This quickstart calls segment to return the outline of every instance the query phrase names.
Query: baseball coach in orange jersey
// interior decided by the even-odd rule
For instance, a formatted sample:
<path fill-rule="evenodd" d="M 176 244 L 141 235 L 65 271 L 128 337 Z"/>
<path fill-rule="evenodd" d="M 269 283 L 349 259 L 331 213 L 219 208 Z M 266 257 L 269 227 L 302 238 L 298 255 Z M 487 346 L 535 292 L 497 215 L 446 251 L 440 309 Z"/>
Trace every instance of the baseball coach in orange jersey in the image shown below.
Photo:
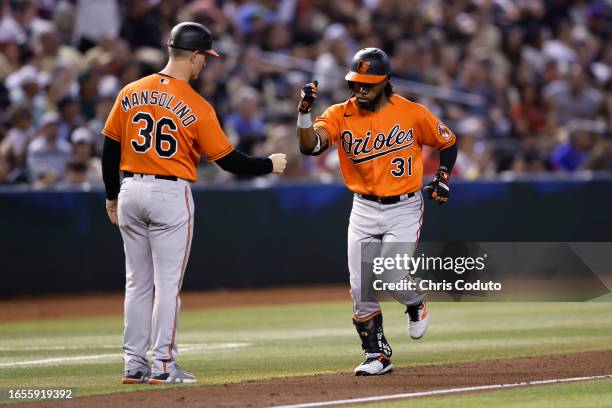
<path fill-rule="evenodd" d="M 191 247 L 194 207 L 190 184 L 196 180 L 196 170 L 202 154 L 225 170 L 235 173 L 258 175 L 283 172 L 286 165 L 285 154 L 278 153 L 266 158 L 249 157 L 232 146 L 222 130 L 213 107 L 190 87 L 188 81 L 197 77 L 206 64 L 207 56 L 220 56 L 212 47 L 213 38 L 208 29 L 200 24 L 188 22 L 175 25 L 168 39 L 169 61 L 162 71 L 129 84 L 120 91 L 102 132 L 105 137 L 102 164 L 107 199 L 106 208 L 111 222 L 119 226 L 124 244 L 126 271 L 124 338 L 124 372 L 123 383 L 130 384 L 147 382 L 153 384 L 195 382 L 197 378 L 177 365 L 177 330 L 180 301 L 179 295 Z M 153 361 L 149 362 L 146 354 L 151 344 Z M 124 177 L 120 183 L 120 170 Z"/>
<path fill-rule="evenodd" d="M 424 189 L 426 195 L 441 204 L 449 199 L 449 177 L 457 156 L 456 135 L 424 106 L 410 101 L 394 93 L 390 81 L 391 68 L 387 54 L 378 48 L 365 48 L 356 53 L 346 78 L 353 95 L 344 102 L 331 106 L 313 122 L 309 111 L 316 97 L 317 82 L 308 83 L 303 87 L 298 109 L 297 131 L 301 153 L 316 156 L 336 143 L 342 175 L 347 186 L 354 194 L 353 208 L 350 217 L 348 235 L 348 262 L 353 310 L 353 320 L 365 353 L 365 360 L 355 368 L 355 375 L 379 375 L 389 373 L 393 368 L 391 361 L 392 350 L 384 335 L 382 313 L 379 302 L 364 295 L 362 284 L 362 245 L 380 244 L 381 256 L 396 244 L 405 243 L 404 248 L 412 257 L 421 229 L 423 217 L 422 179 L 423 175 L 422 146 L 431 146 L 440 151 L 440 166 L 434 178 Z M 430 318 L 424 294 L 407 290 L 391 293 L 392 297 L 406 306 L 409 336 L 418 340 L 426 333 Z"/>

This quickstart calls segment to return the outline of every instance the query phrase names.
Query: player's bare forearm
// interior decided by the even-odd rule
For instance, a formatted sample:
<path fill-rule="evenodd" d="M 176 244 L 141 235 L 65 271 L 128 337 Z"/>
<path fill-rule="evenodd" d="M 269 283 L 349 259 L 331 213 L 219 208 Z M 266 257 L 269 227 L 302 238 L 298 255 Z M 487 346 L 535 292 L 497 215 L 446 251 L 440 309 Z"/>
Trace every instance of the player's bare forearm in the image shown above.
<path fill-rule="evenodd" d="M 297 133 L 299 140 L 299 146 L 301 154 L 310 154 L 314 149 L 316 145 L 317 141 L 317 137 L 314 129 L 312 126 L 308 128 L 303 128 L 297 127 Z"/>
<path fill-rule="evenodd" d="M 305 155 L 318 155 L 327 149 L 329 136 L 325 130 L 320 128 L 316 129 L 312 127 L 302 128 L 298 126 L 297 130 L 299 142 L 300 152 Z"/>

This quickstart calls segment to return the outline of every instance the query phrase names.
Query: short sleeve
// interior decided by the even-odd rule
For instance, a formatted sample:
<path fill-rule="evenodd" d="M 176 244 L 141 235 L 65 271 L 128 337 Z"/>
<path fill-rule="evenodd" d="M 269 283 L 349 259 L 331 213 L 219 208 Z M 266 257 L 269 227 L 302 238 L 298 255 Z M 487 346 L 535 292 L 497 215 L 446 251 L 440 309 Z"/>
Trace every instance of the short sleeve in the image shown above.
<path fill-rule="evenodd" d="M 222 128 L 212 107 L 206 106 L 203 116 L 204 120 L 198 121 L 197 135 L 198 139 L 198 143 L 201 151 L 209 161 L 215 161 L 225 156 L 235 149 L 230 143 L 222 129 Z"/>
<path fill-rule="evenodd" d="M 121 141 L 121 136 L 122 132 L 121 125 L 121 114 L 122 110 L 121 105 L 121 99 L 124 92 L 120 92 L 117 97 L 109 115 L 106 120 L 105 125 L 102 132 L 105 136 L 117 141 Z"/>
<path fill-rule="evenodd" d="M 325 110 L 325 111 L 322 115 L 317 117 L 313 125 L 314 128 L 322 128 L 328 133 L 329 137 L 328 143 L 328 147 L 331 147 L 338 139 L 340 132 L 340 122 L 339 118 L 340 106 L 338 105 L 334 105 Z"/>
<path fill-rule="evenodd" d="M 419 134 L 419 142 L 421 145 L 425 145 L 433 147 L 438 150 L 442 150 L 453 145 L 456 141 L 456 135 L 440 120 L 430 111 L 425 107 L 423 107 L 423 111 L 421 117 L 421 131 Z"/>

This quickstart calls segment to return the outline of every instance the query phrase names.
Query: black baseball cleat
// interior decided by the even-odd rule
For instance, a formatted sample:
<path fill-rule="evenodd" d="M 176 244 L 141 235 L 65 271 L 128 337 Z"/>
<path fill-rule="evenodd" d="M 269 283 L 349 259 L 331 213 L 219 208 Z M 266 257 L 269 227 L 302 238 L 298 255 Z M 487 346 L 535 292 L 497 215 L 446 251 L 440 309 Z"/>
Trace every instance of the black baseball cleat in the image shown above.
<path fill-rule="evenodd" d="M 373 354 L 367 354 L 365 359 L 354 371 L 356 376 L 364 376 L 383 375 L 391 372 L 394 368 L 389 358 L 385 357 L 384 355 L 379 353 Z"/>
<path fill-rule="evenodd" d="M 147 383 L 151 375 L 151 371 L 149 366 L 144 366 L 138 368 L 126 371 L 122 381 L 123 384 L 136 384 Z"/>

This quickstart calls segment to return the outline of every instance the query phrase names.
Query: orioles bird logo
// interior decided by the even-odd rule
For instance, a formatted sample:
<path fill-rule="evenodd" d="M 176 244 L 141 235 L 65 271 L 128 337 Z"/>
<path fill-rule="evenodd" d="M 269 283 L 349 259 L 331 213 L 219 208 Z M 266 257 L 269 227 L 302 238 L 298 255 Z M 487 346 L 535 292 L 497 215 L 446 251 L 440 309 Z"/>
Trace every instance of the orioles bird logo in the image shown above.
<path fill-rule="evenodd" d="M 369 68 L 370 64 L 370 61 L 362 60 L 360 60 L 357 65 L 357 70 L 359 74 L 363 74 L 367 72 Z"/>
<path fill-rule="evenodd" d="M 448 140 L 451 138 L 451 134 L 449 130 L 444 124 L 440 122 L 437 127 L 438 128 L 438 132 L 441 137 L 446 140 Z"/>

